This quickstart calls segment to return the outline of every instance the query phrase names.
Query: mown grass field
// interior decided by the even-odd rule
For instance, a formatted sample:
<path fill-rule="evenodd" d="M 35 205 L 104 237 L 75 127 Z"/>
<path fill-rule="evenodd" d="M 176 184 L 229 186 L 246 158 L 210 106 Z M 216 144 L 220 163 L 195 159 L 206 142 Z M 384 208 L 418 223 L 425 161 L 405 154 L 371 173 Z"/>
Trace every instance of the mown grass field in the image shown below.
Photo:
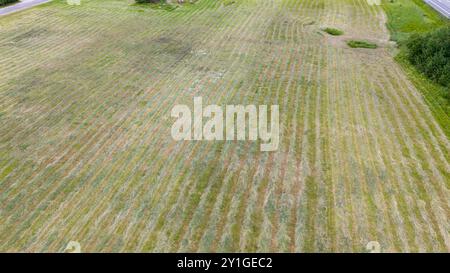
<path fill-rule="evenodd" d="M 84 252 L 254 251 L 299 252 L 364 252 L 368 241 L 379 241 L 383 252 L 450 251 L 450 143 L 421 95 L 392 57 L 384 10 L 363 0 L 248 0 L 224 1 L 204 0 L 172 10 L 131 5 L 131 0 L 82 0 L 81 6 L 70 6 L 58 0 L 39 7 L 0 18 L 0 251 L 43 252 L 62 252 L 69 241 L 79 241 Z M 279 150 L 271 153 L 261 152 L 257 142 L 177 142 L 172 140 L 170 111 L 175 104 L 192 104 L 193 96 L 203 96 L 203 104 L 280 104 L 281 137 Z M 346 40 L 361 40 L 377 43 L 378 49 L 351 49 L 346 44 Z M 320 30 L 326 27 L 341 29 L 345 35 L 333 37 Z"/>

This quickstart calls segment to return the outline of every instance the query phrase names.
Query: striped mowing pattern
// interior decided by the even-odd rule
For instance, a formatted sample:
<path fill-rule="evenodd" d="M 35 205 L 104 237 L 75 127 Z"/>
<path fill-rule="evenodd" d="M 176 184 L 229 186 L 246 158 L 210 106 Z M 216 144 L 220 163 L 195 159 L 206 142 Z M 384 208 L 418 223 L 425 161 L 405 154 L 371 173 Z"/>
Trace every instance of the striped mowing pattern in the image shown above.
<path fill-rule="evenodd" d="M 449 141 L 436 122 L 419 93 L 390 55 L 384 14 L 381 8 L 360 0 L 241 0 L 225 5 L 223 1 L 205 0 L 170 11 L 130 5 L 125 1 L 82 1 L 82 6 L 69 6 L 60 1 L 5 17 L 0 20 L 0 251 L 50 252 L 63 250 L 69 241 L 79 241 L 83 251 L 159 251 L 312 251 L 363 252 L 368 241 L 379 241 L 383 251 L 450 251 Z M 177 104 L 192 104 L 193 96 L 203 96 L 203 104 L 280 104 L 281 140 L 279 150 L 273 153 L 262 153 L 257 142 L 174 142 L 170 134 L 172 107 Z M 374 41 L 381 46 L 378 50 L 350 49 L 344 43 L 347 38 Z M 330 37 L 320 31 L 323 26 L 337 27 L 346 33 L 341 37 Z"/>

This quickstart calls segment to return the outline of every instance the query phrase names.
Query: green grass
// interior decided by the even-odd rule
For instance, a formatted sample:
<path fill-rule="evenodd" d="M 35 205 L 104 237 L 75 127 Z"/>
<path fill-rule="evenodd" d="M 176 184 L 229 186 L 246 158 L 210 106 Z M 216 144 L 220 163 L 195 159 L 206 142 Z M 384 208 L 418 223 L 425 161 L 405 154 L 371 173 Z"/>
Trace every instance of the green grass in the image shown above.
<path fill-rule="evenodd" d="M 335 36 L 339 36 L 344 34 L 345 33 L 341 30 L 334 28 L 327 28 L 323 29 L 323 31 L 331 35 Z"/>
<path fill-rule="evenodd" d="M 348 46 L 352 48 L 359 48 L 374 49 L 378 48 L 378 45 L 370 42 L 357 40 L 349 40 L 351 41 L 347 41 Z"/>
<path fill-rule="evenodd" d="M 421 0 L 395 0 L 393 1 L 383 0 L 383 7 L 388 17 L 387 27 L 391 32 L 391 38 L 392 40 L 400 43 L 406 40 L 411 34 L 416 32 L 421 33 L 430 31 L 444 25 L 446 23 L 446 19 Z"/>

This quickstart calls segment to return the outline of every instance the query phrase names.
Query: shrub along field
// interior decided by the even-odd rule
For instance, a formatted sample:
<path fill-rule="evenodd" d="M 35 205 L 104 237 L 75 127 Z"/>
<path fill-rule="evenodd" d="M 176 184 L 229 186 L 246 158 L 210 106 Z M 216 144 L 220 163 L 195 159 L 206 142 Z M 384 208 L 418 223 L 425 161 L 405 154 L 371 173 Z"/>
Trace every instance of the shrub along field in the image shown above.
<path fill-rule="evenodd" d="M 369 5 L 364 0 L 204 0 L 170 9 L 159 9 L 122 0 L 83 0 L 81 6 L 70 6 L 57 0 L 44 5 L 0 18 L 0 216 L 0 251 L 63 251 L 69 241 L 79 241 L 83 252 L 104 251 L 306 251 L 365 252 L 368 241 L 379 241 L 383 252 L 414 251 L 450 251 L 450 191 L 449 141 L 419 92 L 392 56 L 383 7 Z M 257 142 L 177 142 L 171 139 L 171 108 L 177 104 L 192 104 L 193 96 L 203 96 L 203 104 L 279 104 L 281 137 L 279 150 L 271 153 L 261 152 Z M 380 46 L 376 49 L 349 48 L 347 40 L 369 41 Z M 323 34 L 323 25 L 344 31 L 342 37 Z"/>
<path fill-rule="evenodd" d="M 433 81 L 443 86 L 450 88 L 450 24 L 448 27 L 444 27 L 423 35 L 416 35 L 412 37 L 407 41 L 408 59 L 415 67 Z"/>
<path fill-rule="evenodd" d="M 17 0 L 0 0 L 0 6 L 9 5 L 7 4 L 13 3 L 19 1 Z"/>

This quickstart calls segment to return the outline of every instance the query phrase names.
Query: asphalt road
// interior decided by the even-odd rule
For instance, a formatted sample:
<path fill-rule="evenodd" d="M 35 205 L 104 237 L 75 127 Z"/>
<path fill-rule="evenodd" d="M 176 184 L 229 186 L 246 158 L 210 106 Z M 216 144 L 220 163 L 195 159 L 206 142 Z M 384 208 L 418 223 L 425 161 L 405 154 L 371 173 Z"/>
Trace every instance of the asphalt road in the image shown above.
<path fill-rule="evenodd" d="M 23 0 L 19 2 L 18 3 L 1 8 L 0 9 L 0 16 L 12 13 L 26 9 L 32 7 L 51 1 L 49 0 Z"/>
<path fill-rule="evenodd" d="M 445 16 L 450 19 L 450 0 L 425 0 L 426 4 L 427 3 L 438 11 Z"/>

